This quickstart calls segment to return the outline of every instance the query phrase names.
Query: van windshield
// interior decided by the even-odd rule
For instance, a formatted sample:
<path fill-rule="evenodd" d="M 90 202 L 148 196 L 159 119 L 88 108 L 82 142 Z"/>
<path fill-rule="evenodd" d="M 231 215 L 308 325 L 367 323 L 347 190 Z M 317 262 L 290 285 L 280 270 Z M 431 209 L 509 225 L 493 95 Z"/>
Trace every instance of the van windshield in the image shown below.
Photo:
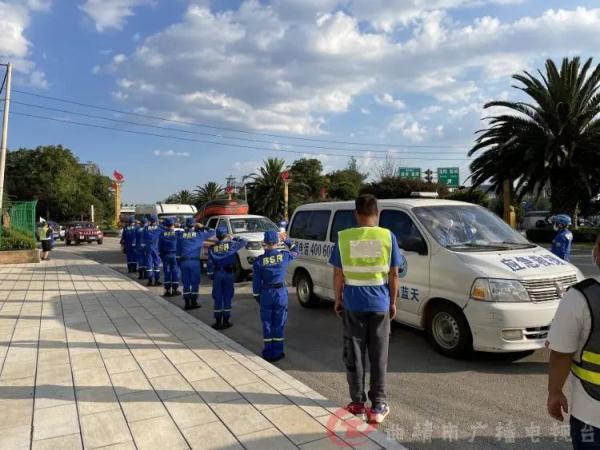
<path fill-rule="evenodd" d="M 459 251 L 495 249 L 506 249 L 535 247 L 522 236 L 511 228 L 496 215 L 481 207 L 473 205 L 445 205 L 441 206 L 417 207 L 412 210 L 418 218 L 440 245 L 450 249 Z"/>
<path fill-rule="evenodd" d="M 253 232 L 257 232 L 274 231 L 278 230 L 277 226 L 272 222 L 265 218 L 237 218 L 235 219 L 230 219 L 231 229 L 233 233 Z"/>
<path fill-rule="evenodd" d="M 160 221 L 161 221 L 167 218 L 171 218 L 172 219 L 174 223 L 184 224 L 185 223 L 187 218 L 191 218 L 194 216 L 190 214 L 170 214 L 164 213 L 166 214 L 159 214 L 158 217 Z"/>

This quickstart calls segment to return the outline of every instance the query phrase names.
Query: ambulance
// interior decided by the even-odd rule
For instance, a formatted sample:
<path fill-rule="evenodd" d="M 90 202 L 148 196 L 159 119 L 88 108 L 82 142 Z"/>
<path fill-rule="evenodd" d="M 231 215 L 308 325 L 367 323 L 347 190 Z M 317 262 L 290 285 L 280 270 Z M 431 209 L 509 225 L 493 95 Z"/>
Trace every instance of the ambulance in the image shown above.
<path fill-rule="evenodd" d="M 435 199 L 412 198 L 379 200 L 379 226 L 389 229 L 394 233 L 408 263 L 407 275 L 400 280 L 396 321 L 424 330 L 428 340 L 437 351 L 449 357 L 465 357 L 473 351 L 510 352 L 533 350 L 543 347 L 553 318 L 561 298 L 567 288 L 583 278 L 582 273 L 574 266 L 558 258 L 546 250 L 528 241 L 487 209 L 468 203 Z M 333 268 L 328 262 L 339 231 L 356 226 L 353 202 L 329 202 L 303 205 L 296 209 L 288 227 L 288 236 L 298 244 L 299 256 L 288 268 L 287 283 L 295 287 L 299 303 L 304 307 L 314 307 L 321 299 L 334 300 Z"/>

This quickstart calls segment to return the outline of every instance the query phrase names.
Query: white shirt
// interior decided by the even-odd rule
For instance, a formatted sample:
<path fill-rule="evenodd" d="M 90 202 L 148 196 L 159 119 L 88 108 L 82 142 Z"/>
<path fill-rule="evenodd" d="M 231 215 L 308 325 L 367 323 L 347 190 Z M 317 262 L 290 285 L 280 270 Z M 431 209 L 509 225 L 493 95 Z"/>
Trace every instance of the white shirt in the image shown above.
<path fill-rule="evenodd" d="M 548 339 L 550 349 L 560 353 L 574 353 L 574 359 L 579 362 L 581 353 L 589 335 L 591 327 L 591 315 L 585 297 L 578 290 L 570 289 L 562 299 L 551 326 Z M 600 428 L 600 401 L 594 399 L 585 392 L 580 380 L 570 373 L 567 383 L 570 387 L 570 399 L 569 403 L 571 415 L 595 427 Z"/>

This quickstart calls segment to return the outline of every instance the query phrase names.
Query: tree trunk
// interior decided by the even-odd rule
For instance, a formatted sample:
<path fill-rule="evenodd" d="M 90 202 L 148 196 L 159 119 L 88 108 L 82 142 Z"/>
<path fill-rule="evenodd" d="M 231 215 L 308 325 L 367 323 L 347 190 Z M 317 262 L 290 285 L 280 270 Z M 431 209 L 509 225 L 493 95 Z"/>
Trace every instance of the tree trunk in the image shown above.
<path fill-rule="evenodd" d="M 577 208 L 578 200 L 577 195 L 578 189 L 572 178 L 561 174 L 557 174 L 550 177 L 550 184 L 551 188 L 550 190 L 551 212 L 556 214 L 561 213 L 566 214 L 573 218 Z"/>

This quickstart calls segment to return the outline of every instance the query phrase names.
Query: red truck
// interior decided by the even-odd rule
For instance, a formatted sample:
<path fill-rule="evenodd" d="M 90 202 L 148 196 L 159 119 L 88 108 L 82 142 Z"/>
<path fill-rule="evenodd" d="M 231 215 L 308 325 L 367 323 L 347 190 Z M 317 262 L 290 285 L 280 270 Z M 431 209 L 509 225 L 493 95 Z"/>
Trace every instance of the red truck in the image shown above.
<path fill-rule="evenodd" d="M 96 241 L 98 245 L 102 245 L 103 241 L 103 233 L 93 222 L 74 222 L 68 225 L 65 235 L 65 241 L 66 245 L 77 244 L 84 242 L 91 243 Z"/>

